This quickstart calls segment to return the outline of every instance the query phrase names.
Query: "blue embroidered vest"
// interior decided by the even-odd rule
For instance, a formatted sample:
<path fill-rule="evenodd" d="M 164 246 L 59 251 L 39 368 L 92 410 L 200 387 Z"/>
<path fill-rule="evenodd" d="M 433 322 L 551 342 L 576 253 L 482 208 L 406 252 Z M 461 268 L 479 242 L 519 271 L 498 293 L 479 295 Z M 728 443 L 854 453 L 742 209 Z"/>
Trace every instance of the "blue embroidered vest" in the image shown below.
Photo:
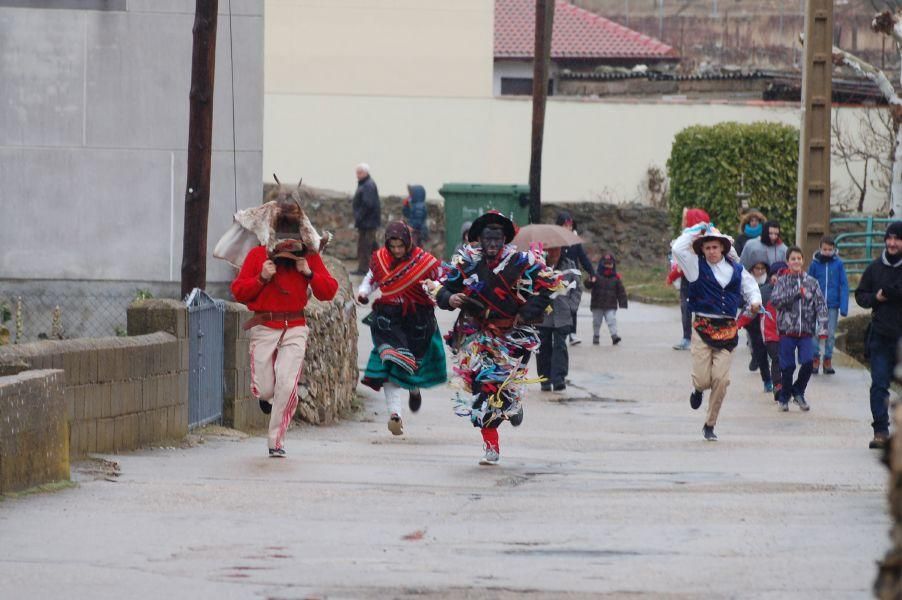
<path fill-rule="evenodd" d="M 699 258 L 699 277 L 689 284 L 689 307 L 691 312 L 712 315 L 721 315 L 727 318 L 735 318 L 743 302 L 741 287 L 741 280 L 742 266 L 738 264 L 732 264 L 733 274 L 728 284 L 725 288 L 718 282 L 710 266 L 706 260 Z"/>

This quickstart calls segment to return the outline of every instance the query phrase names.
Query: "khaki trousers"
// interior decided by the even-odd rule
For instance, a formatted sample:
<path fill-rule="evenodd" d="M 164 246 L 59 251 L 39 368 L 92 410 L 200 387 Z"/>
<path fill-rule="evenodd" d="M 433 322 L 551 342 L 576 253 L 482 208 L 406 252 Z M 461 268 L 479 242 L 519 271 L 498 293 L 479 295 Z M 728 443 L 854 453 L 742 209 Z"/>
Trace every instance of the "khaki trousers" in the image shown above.
<path fill-rule="evenodd" d="M 732 359 L 732 352 L 724 349 L 716 349 L 709 346 L 703 341 L 697 332 L 692 329 L 690 349 L 692 360 L 692 370 L 691 377 L 693 386 L 700 391 L 711 390 L 708 401 L 708 408 L 706 425 L 713 427 L 716 423 L 730 380 L 730 370 Z"/>
<path fill-rule="evenodd" d="M 250 357 L 252 392 L 259 399 L 269 401 L 272 405 L 268 434 L 268 445 L 270 449 L 281 448 L 298 403 L 297 384 L 302 371 L 308 334 L 308 326 L 299 326 L 291 327 L 286 330 L 274 329 L 259 325 L 252 328 L 250 332 Z"/>

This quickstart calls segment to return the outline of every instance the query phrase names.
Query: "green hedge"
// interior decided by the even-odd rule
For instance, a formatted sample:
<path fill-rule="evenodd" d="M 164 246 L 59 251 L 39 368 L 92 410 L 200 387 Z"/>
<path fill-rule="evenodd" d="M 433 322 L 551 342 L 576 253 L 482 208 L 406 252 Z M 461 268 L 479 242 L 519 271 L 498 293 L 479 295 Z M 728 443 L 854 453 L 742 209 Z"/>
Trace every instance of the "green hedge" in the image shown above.
<path fill-rule="evenodd" d="M 748 206 L 761 210 L 768 218 L 780 221 L 784 240 L 789 244 L 794 238 L 795 231 L 799 132 L 797 128 L 777 123 L 761 122 L 750 124 L 727 122 L 712 126 L 693 126 L 680 131 L 675 137 L 667 167 L 670 180 L 669 213 L 676 232 L 679 228 L 683 207 L 697 207 L 705 209 L 721 231 L 736 237 L 740 212 L 740 203 L 736 195 L 740 188 L 740 178 L 744 175 L 744 191 L 749 192 Z"/>

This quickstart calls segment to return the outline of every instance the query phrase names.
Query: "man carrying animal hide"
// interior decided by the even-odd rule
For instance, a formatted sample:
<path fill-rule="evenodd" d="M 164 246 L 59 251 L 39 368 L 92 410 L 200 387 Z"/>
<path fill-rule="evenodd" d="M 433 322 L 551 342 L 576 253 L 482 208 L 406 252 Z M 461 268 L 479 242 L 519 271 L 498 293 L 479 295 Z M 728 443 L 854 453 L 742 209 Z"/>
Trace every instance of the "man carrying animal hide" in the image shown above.
<path fill-rule="evenodd" d="M 250 352 L 252 392 L 259 400 L 261 410 L 270 415 L 268 438 L 269 457 L 285 457 L 284 438 L 298 403 L 297 384 L 302 372 L 308 332 L 304 312 L 308 296 L 308 287 L 321 302 L 331 300 L 337 292 L 338 283 L 327 269 L 319 253 L 328 241 L 328 234 L 324 240 L 315 232 L 294 195 L 281 193 L 277 199 L 260 207 L 240 211 L 236 216 L 236 224 L 242 231 L 233 228 L 217 245 L 214 255 L 219 257 L 234 256 L 234 249 L 247 244 L 248 235 L 253 235 L 260 243 L 248 251 L 240 265 L 240 272 L 230 287 L 235 298 L 255 313 L 243 327 L 250 330 Z"/>

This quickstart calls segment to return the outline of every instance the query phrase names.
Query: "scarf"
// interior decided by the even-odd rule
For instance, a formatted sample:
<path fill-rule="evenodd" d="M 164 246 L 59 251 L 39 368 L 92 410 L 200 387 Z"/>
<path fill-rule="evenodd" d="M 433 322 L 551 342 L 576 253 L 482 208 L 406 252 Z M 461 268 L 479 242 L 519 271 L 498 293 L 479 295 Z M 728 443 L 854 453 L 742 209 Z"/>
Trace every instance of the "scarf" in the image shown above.
<path fill-rule="evenodd" d="M 763 230 L 763 225 L 760 221 L 757 226 L 753 227 L 748 224 L 745 225 L 743 229 L 744 233 L 748 238 L 752 238 L 759 237 Z"/>
<path fill-rule="evenodd" d="M 396 259 L 385 246 L 374 252 L 370 267 L 373 273 L 373 278 L 380 288 L 382 295 L 379 301 L 390 304 L 401 304 L 405 312 L 413 305 L 432 305 L 433 301 L 420 284 L 425 279 L 434 279 L 438 277 L 439 261 L 429 253 L 418 247 L 413 247 L 403 259 Z"/>
<path fill-rule="evenodd" d="M 902 252 L 898 255 L 894 256 L 889 255 L 885 249 L 884 250 L 881 256 L 883 264 L 892 268 L 897 268 L 902 266 Z"/>

